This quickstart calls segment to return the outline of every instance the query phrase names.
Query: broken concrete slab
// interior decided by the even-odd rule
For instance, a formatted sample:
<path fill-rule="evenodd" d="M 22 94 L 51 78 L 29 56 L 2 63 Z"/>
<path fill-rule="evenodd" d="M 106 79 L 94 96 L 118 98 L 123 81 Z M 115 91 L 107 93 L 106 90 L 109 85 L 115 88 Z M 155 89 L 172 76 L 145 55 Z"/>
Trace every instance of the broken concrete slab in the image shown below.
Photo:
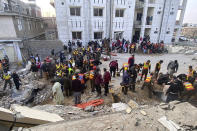
<path fill-rule="evenodd" d="M 0 119 L 6 121 L 13 121 L 14 119 L 13 115 L 15 114 L 11 111 L 7 109 L 3 108 L 0 107 Z"/>
<path fill-rule="evenodd" d="M 177 124 L 170 120 L 167 120 L 166 116 L 164 116 L 159 119 L 157 120 L 170 131 L 177 131 L 181 129 Z"/>
<path fill-rule="evenodd" d="M 63 119 L 59 116 L 58 115 L 46 112 L 33 109 L 23 106 L 20 106 L 15 104 L 11 106 L 11 109 L 14 113 L 15 112 L 19 114 L 17 120 L 17 122 L 21 122 L 25 123 L 36 124 L 41 125 L 39 124 L 44 124 L 52 122 L 56 122 L 64 120 L 65 119 Z"/>
<path fill-rule="evenodd" d="M 131 100 L 128 102 L 128 105 L 133 109 L 140 107 L 139 106 L 135 101 Z"/>
<path fill-rule="evenodd" d="M 127 109 L 128 107 L 128 105 L 124 103 L 113 103 L 112 106 L 112 110 L 115 112 L 123 111 Z"/>

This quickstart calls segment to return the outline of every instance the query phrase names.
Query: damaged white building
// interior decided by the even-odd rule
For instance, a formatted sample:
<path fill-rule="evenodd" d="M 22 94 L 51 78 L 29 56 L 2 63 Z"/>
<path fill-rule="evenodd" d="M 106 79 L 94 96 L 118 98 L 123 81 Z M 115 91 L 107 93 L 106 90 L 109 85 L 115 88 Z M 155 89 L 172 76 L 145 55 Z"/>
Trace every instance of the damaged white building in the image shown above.
<path fill-rule="evenodd" d="M 170 43 L 173 41 L 178 41 L 180 35 L 181 27 L 183 21 L 187 0 L 56 0 L 53 4 L 53 0 L 52 0 L 52 4 L 56 7 L 56 18 L 59 38 L 63 43 L 67 44 L 69 40 L 81 40 L 85 44 L 92 40 L 97 40 L 105 38 L 109 38 L 114 40 L 119 39 L 125 38 L 127 40 L 132 40 L 136 41 L 141 38 L 150 37 L 150 41 L 155 43 L 157 42 L 164 41 L 164 43 Z"/>

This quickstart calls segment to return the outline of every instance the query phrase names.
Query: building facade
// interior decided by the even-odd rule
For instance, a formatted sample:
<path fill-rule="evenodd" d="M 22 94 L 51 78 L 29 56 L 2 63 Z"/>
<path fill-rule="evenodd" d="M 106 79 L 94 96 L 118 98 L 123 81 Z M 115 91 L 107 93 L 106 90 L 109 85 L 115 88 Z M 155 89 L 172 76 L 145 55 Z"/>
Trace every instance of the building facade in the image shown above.
<path fill-rule="evenodd" d="M 41 17 L 41 11 L 39 7 L 32 3 L 26 3 L 19 0 L 0 0 L 0 58 L 1 60 L 3 56 L 7 55 L 9 58 L 11 62 L 22 61 L 22 55 L 21 57 L 20 47 L 22 47 L 23 43 L 24 40 L 33 39 L 43 36 L 45 34 L 44 29 L 43 19 Z"/>
<path fill-rule="evenodd" d="M 59 39 L 66 44 L 70 40 L 81 40 L 85 43 L 92 40 L 96 40 L 105 38 L 109 38 L 113 40 L 123 38 L 130 41 L 137 41 L 143 38 L 148 38 L 151 42 L 155 43 L 163 41 L 165 43 L 170 43 L 174 41 L 178 41 L 180 36 L 183 19 L 184 17 L 187 0 L 56 0 L 55 2 L 57 27 Z"/>
<path fill-rule="evenodd" d="M 135 0 L 99 0 L 57 0 L 55 1 L 56 13 L 56 17 L 58 32 L 59 39 L 64 43 L 66 43 L 70 40 L 81 40 L 85 43 L 86 43 L 92 40 L 97 40 L 105 38 L 109 38 L 113 39 L 120 38 L 124 38 L 130 40 L 131 40 L 132 36 L 133 25 L 133 21 L 135 6 Z"/>

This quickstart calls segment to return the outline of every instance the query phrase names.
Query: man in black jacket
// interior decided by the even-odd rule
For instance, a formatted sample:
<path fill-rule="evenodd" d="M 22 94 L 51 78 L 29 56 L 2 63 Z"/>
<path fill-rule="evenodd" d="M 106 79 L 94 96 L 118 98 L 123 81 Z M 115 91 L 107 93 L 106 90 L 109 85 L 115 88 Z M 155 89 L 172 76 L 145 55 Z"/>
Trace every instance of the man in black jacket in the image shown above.
<path fill-rule="evenodd" d="M 20 81 L 21 81 L 17 73 L 15 72 L 13 72 L 12 77 L 15 84 L 17 90 L 19 90 L 19 86 L 21 85 Z"/>
<path fill-rule="evenodd" d="M 170 86 L 167 91 L 166 93 L 167 97 L 167 98 L 166 102 L 169 103 L 171 101 L 177 100 L 179 96 L 181 93 L 181 88 L 183 85 L 181 81 L 180 81 L 174 76 L 169 84 L 170 84 Z"/>
<path fill-rule="evenodd" d="M 130 81 L 131 85 L 130 90 L 133 90 L 131 91 L 135 92 L 135 87 L 137 75 L 137 66 L 135 63 L 134 66 L 130 68 L 130 74 L 131 80 Z"/>
<path fill-rule="evenodd" d="M 72 89 L 74 97 L 75 104 L 80 104 L 81 102 L 81 92 L 83 91 L 82 87 L 81 82 L 78 78 L 79 77 L 77 73 L 75 76 L 76 76 L 76 79 L 72 81 Z"/>

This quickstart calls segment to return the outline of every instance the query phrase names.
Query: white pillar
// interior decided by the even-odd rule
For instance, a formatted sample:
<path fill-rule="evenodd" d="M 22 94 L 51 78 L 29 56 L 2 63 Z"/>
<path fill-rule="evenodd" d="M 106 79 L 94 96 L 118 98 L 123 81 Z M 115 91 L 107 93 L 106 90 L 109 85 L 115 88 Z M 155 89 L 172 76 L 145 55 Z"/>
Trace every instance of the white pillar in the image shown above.
<path fill-rule="evenodd" d="M 187 0 L 183 0 L 183 2 L 182 7 L 183 7 L 181 12 L 179 21 L 180 27 L 179 27 L 177 32 L 176 35 L 175 42 L 178 42 L 179 40 L 179 39 L 181 32 L 183 21 L 185 13 L 187 2 Z"/>
<path fill-rule="evenodd" d="M 146 23 L 147 14 L 148 8 L 148 0 L 145 0 L 144 3 L 143 13 L 142 17 L 141 28 L 140 34 L 140 38 L 144 38 L 145 29 Z"/>

